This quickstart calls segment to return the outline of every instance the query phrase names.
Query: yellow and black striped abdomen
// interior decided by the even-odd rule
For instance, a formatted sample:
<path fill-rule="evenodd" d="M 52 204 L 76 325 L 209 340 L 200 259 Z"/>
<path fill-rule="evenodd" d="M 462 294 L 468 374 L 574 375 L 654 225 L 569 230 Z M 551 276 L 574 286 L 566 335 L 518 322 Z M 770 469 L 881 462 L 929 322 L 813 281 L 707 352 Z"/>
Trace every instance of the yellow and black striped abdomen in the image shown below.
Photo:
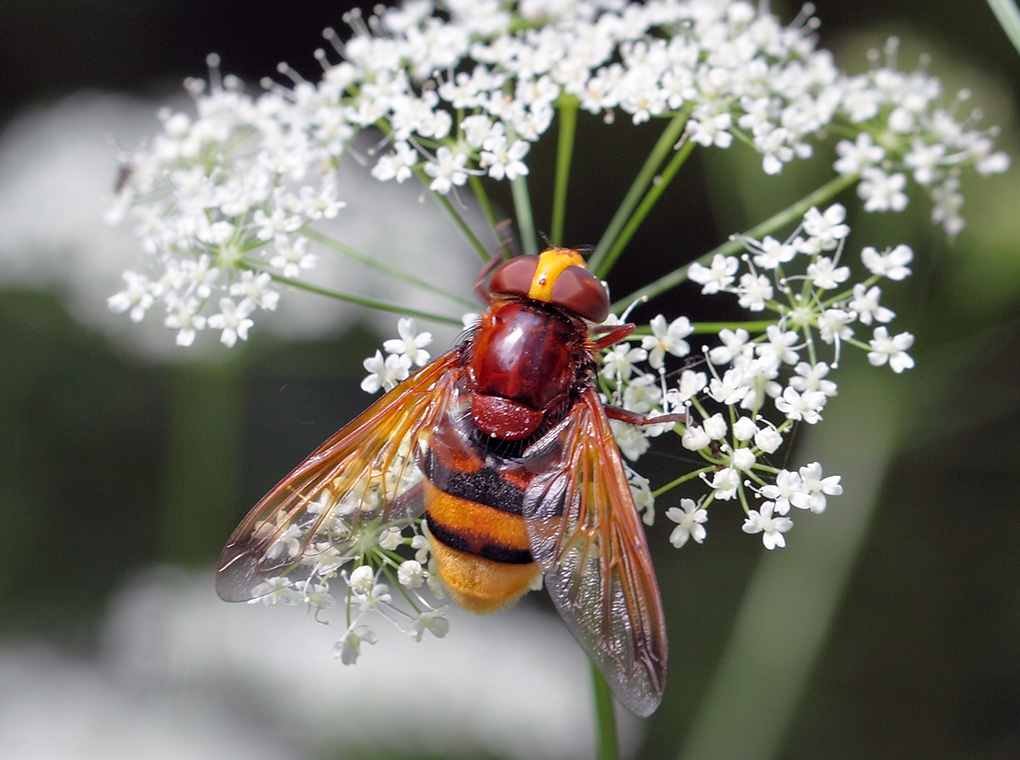
<path fill-rule="evenodd" d="M 491 612 L 511 604 L 527 590 L 539 573 L 531 555 L 525 523 L 521 514 L 523 491 L 519 483 L 512 482 L 483 461 L 482 457 L 458 457 L 453 461 L 430 448 L 424 459 L 424 504 L 432 551 L 439 572 L 455 600 L 466 609 L 478 613 Z"/>

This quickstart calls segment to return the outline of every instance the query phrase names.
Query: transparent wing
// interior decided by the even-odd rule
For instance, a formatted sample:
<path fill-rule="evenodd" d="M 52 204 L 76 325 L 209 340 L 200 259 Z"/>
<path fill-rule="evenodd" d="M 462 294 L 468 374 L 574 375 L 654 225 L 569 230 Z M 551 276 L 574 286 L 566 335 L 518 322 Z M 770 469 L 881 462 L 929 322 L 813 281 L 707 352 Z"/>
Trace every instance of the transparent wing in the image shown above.
<path fill-rule="evenodd" d="M 454 348 L 380 398 L 362 414 L 321 445 L 278 484 L 251 511 L 230 536 L 217 565 L 217 593 L 226 601 L 245 601 L 268 593 L 271 579 L 283 576 L 294 583 L 316 574 L 327 578 L 358 550 L 358 541 L 366 536 L 366 528 L 413 517 L 420 508 L 420 472 L 414 461 L 414 447 L 419 436 L 442 411 L 445 396 L 457 374 L 458 352 Z"/>
<path fill-rule="evenodd" d="M 571 632 L 600 669 L 619 701 L 638 716 L 650 716 L 662 699 L 667 667 L 667 638 L 661 600 L 644 533 L 603 406 L 594 388 L 585 390 L 566 418 L 525 452 L 525 464 L 535 475 L 525 492 L 523 513 L 526 520 L 532 554 L 542 571 L 549 593 Z"/>

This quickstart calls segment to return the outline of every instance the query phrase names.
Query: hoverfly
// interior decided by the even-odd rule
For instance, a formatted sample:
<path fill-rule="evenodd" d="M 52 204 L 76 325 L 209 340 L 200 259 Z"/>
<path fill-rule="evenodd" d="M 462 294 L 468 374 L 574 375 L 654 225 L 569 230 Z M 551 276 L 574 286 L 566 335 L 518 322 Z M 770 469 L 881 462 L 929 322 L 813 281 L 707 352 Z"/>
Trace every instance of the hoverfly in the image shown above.
<path fill-rule="evenodd" d="M 608 294 L 575 249 L 553 248 L 535 256 L 514 257 L 494 269 L 487 290 L 482 286 L 491 266 L 482 271 L 477 288 L 489 304 L 478 325 L 460 344 L 397 386 L 319 447 L 256 505 L 230 537 L 217 566 L 217 593 L 227 601 L 244 601 L 260 596 L 259 585 L 279 574 L 308 575 L 307 557 L 349 555 L 359 525 L 396 522 L 423 509 L 433 558 L 452 597 L 467 610 L 482 613 L 505 607 L 526 592 L 540 574 L 567 627 L 597 665 L 620 702 L 637 715 L 649 716 L 661 702 L 667 667 L 667 643 L 663 608 L 645 537 L 609 423 L 609 417 L 637 424 L 681 421 L 681 414 L 649 418 L 602 404 L 596 385 L 596 352 L 628 336 L 634 325 L 599 326 L 609 314 Z"/>

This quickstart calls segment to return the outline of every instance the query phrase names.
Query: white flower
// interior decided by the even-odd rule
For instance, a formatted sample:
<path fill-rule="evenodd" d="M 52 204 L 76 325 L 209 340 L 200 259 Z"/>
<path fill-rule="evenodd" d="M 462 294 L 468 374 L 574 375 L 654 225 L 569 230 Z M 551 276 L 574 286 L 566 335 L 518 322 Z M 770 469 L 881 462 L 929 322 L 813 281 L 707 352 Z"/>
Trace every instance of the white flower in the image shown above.
<path fill-rule="evenodd" d="M 752 419 L 743 415 L 733 424 L 732 429 L 734 439 L 742 442 L 751 440 L 757 432 L 757 427 Z"/>
<path fill-rule="evenodd" d="M 783 437 L 775 427 L 769 425 L 757 431 L 754 436 L 754 443 L 764 454 L 772 454 L 783 444 Z"/>
<path fill-rule="evenodd" d="M 363 643 L 373 645 L 378 642 L 378 635 L 367 625 L 362 624 L 353 627 L 348 630 L 334 648 L 334 656 L 339 657 L 344 665 L 355 664 L 360 654 L 360 648 Z"/>
<path fill-rule="evenodd" d="M 748 348 L 749 332 L 740 327 L 735 331 L 725 328 L 719 332 L 719 338 L 722 344 L 709 351 L 709 359 L 713 364 L 720 365 L 731 363 L 737 358 L 743 355 Z"/>
<path fill-rule="evenodd" d="M 908 196 L 902 191 L 906 185 L 906 176 L 901 173 L 889 175 L 879 168 L 872 167 L 864 170 L 862 174 L 862 179 L 858 187 L 858 196 L 865 201 L 863 210 L 871 212 L 900 211 L 906 208 L 908 201 Z"/>
<path fill-rule="evenodd" d="M 695 112 L 687 123 L 687 131 L 691 140 L 705 147 L 714 146 L 727 149 L 732 143 L 733 137 L 731 133 L 727 131 L 730 127 L 732 122 L 732 116 L 728 113 L 721 113 L 713 115 Z"/>
<path fill-rule="evenodd" d="M 410 588 L 417 588 L 424 584 L 425 578 L 424 571 L 421 564 L 415 560 L 406 560 L 399 565 L 397 573 L 398 582 L 403 586 Z"/>
<path fill-rule="evenodd" d="M 690 351 L 690 346 L 684 339 L 693 332 L 693 327 L 687 317 L 680 317 L 667 324 L 664 316 L 660 314 L 655 316 L 650 322 L 652 335 L 642 337 L 642 348 L 648 351 L 647 357 L 650 366 L 656 370 L 664 366 L 664 357 L 666 353 L 679 357 L 687 355 Z"/>
<path fill-rule="evenodd" d="M 875 145 L 870 134 L 866 132 L 860 132 L 853 143 L 843 139 L 836 146 L 836 151 L 841 158 L 834 163 L 833 168 L 841 175 L 859 174 L 865 169 L 880 163 L 885 158 L 885 151 L 881 146 Z"/>
<path fill-rule="evenodd" d="M 709 384 L 708 395 L 717 402 L 728 405 L 734 405 L 738 403 L 746 396 L 750 389 L 744 382 L 744 373 L 737 369 L 730 369 L 725 372 L 722 378 L 714 377 Z"/>
<path fill-rule="evenodd" d="M 115 314 L 130 312 L 130 320 L 136 323 L 142 321 L 147 310 L 152 304 L 154 299 L 149 278 L 129 270 L 123 273 L 122 277 L 126 284 L 125 290 L 121 291 L 107 299 L 108 308 Z"/>
<path fill-rule="evenodd" d="M 824 290 L 835 289 L 849 278 L 851 272 L 848 266 L 837 267 L 832 258 L 821 256 L 807 267 L 807 276 L 814 287 Z"/>
<path fill-rule="evenodd" d="M 757 352 L 759 356 L 786 364 L 792 364 L 798 360 L 799 356 L 794 347 L 797 343 L 799 337 L 797 333 L 791 330 L 785 331 L 777 325 L 769 325 L 766 330 L 767 342 L 757 345 Z"/>
<path fill-rule="evenodd" d="M 643 432 L 635 426 L 615 420 L 609 420 L 616 443 L 623 455 L 630 461 L 637 461 L 650 447 L 650 442 Z"/>
<path fill-rule="evenodd" d="M 603 354 L 602 361 L 603 366 L 600 372 L 602 376 L 610 380 L 628 380 L 634 372 L 634 364 L 647 359 L 647 351 L 639 347 L 631 347 L 625 343 L 614 345 L 607 353 Z"/>
<path fill-rule="evenodd" d="M 786 543 L 783 534 L 791 529 L 794 522 L 785 516 L 773 517 L 774 504 L 770 500 L 762 503 L 761 510 L 750 510 L 742 527 L 743 532 L 750 534 L 762 533 L 762 541 L 766 549 L 772 550 L 778 547 L 785 547 Z"/>
<path fill-rule="evenodd" d="M 385 341 L 383 345 L 384 350 L 389 354 L 401 355 L 406 357 L 409 363 L 421 367 L 429 361 L 430 355 L 424 348 L 432 343 L 432 336 L 430 332 L 424 332 L 418 333 L 415 320 L 410 318 L 400 318 L 398 322 L 398 338 Z"/>
<path fill-rule="evenodd" d="M 701 508 L 692 500 L 684 497 L 680 502 L 680 507 L 673 507 L 666 511 L 666 518 L 677 523 L 669 538 L 670 543 L 677 548 L 684 546 L 690 538 L 697 543 L 702 543 L 706 536 L 706 530 L 704 524 L 707 520 L 707 510 Z"/>
<path fill-rule="evenodd" d="M 376 574 L 369 565 L 360 565 L 352 571 L 348 580 L 348 584 L 355 593 L 365 594 L 369 593 L 374 586 L 376 579 Z"/>
<path fill-rule="evenodd" d="M 689 278 L 693 281 L 702 285 L 702 293 L 707 295 L 719 292 L 732 284 L 739 267 L 739 260 L 734 257 L 717 254 L 713 257 L 710 267 L 706 267 L 696 262 L 690 265 L 688 272 Z"/>
<path fill-rule="evenodd" d="M 893 311 L 880 305 L 881 289 L 877 285 L 869 288 L 863 283 L 856 283 L 853 288 L 853 297 L 849 304 L 850 309 L 857 315 L 857 319 L 863 324 L 871 325 L 873 321 L 884 323 L 890 322 L 896 315 Z"/>
<path fill-rule="evenodd" d="M 489 177 L 499 180 L 504 178 L 511 179 L 528 174 L 528 168 L 523 160 L 529 151 L 532 144 L 525 140 L 515 140 L 513 144 L 507 147 L 506 136 L 500 135 L 488 139 L 481 154 L 481 165 L 488 168 Z"/>
<path fill-rule="evenodd" d="M 220 302 L 220 312 L 209 317 L 207 323 L 211 329 L 222 330 L 220 341 L 229 348 L 234 346 L 239 339 L 243 341 L 247 340 L 249 330 L 253 323 L 249 316 L 255 308 L 255 303 L 247 298 L 239 304 L 235 304 L 231 298 L 222 298 Z"/>
<path fill-rule="evenodd" d="M 880 326 L 875 329 L 873 338 L 869 342 L 872 349 L 867 355 L 869 362 L 874 366 L 881 366 L 888 362 L 893 371 L 898 374 L 907 369 L 913 368 L 915 364 L 914 359 L 906 352 L 914 343 L 914 336 L 908 332 L 902 332 L 891 338 L 885 326 Z"/>
<path fill-rule="evenodd" d="M 377 393 L 380 389 L 391 390 L 400 382 L 408 378 L 411 362 L 407 354 L 391 354 L 383 358 L 382 354 L 377 350 L 374 356 L 363 360 L 363 366 L 370 374 L 361 381 L 361 389 L 368 393 Z"/>
<path fill-rule="evenodd" d="M 712 440 L 703 427 L 692 425 L 687 425 L 684 430 L 681 441 L 684 448 L 691 451 L 697 451 L 706 448 L 711 444 Z"/>
<path fill-rule="evenodd" d="M 714 495 L 717 500 L 729 500 L 735 498 L 741 483 L 741 476 L 739 471 L 732 467 L 724 467 L 715 472 L 710 485 L 714 490 Z"/>
<path fill-rule="evenodd" d="M 253 598 L 248 602 L 254 604 L 260 603 L 269 607 L 282 603 L 286 605 L 293 605 L 302 600 L 302 595 L 293 585 L 289 579 L 281 576 L 274 576 L 259 584 L 252 591 Z"/>
<path fill-rule="evenodd" d="M 800 393 L 791 387 L 785 387 L 782 396 L 775 399 L 775 407 L 789 419 L 803 421 L 809 424 L 815 424 L 821 420 L 821 411 L 827 400 L 826 395 L 819 391 L 807 391 Z"/>
<path fill-rule="evenodd" d="M 408 633 L 416 642 L 420 642 L 425 631 L 430 631 L 436 638 L 443 638 L 449 631 L 449 621 L 446 617 L 449 607 L 445 605 L 439 608 L 423 612 L 414 618 L 409 626 Z"/>
<path fill-rule="evenodd" d="M 272 286 L 272 276 L 266 272 L 257 274 L 249 269 L 241 273 L 241 280 L 232 284 L 229 290 L 231 295 L 243 297 L 242 304 L 246 301 L 268 310 L 275 310 L 279 299 L 280 295 Z M 215 324 L 210 326 L 215 328 Z"/>
<path fill-rule="evenodd" d="M 792 506 L 807 508 L 809 499 L 804 489 L 802 480 L 798 473 L 783 469 L 777 474 L 774 483 L 763 486 L 760 491 L 760 495 L 773 503 L 775 513 L 781 515 L 787 515 Z"/>
<path fill-rule="evenodd" d="M 270 259 L 270 265 L 280 270 L 284 277 L 295 278 L 299 276 L 302 270 L 308 270 L 314 268 L 318 260 L 317 256 L 308 251 L 310 241 L 304 237 L 299 237 L 294 240 L 286 236 L 278 236 L 273 243 L 277 254 Z"/>
<path fill-rule="evenodd" d="M 329 588 L 328 584 L 312 584 L 308 581 L 301 585 L 302 601 L 319 611 L 334 608 L 337 602 L 334 597 L 328 593 Z"/>
<path fill-rule="evenodd" d="M 914 179 L 918 184 L 926 186 L 931 184 L 938 176 L 938 170 L 945 157 L 946 146 L 938 142 L 927 145 L 920 139 L 915 138 L 910 151 L 903 158 L 904 164 L 909 168 L 914 169 Z"/>
<path fill-rule="evenodd" d="M 774 270 L 782 264 L 792 262 L 799 249 L 793 244 L 781 242 L 767 235 L 760 243 L 750 240 L 751 249 L 757 251 L 753 257 L 753 262 L 757 267 L 768 270 Z"/>
<path fill-rule="evenodd" d="M 909 246 L 901 244 L 890 250 L 880 253 L 874 248 L 869 246 L 864 248 L 861 255 L 862 261 L 872 274 L 885 277 L 892 280 L 899 281 L 904 279 L 912 273 L 907 265 L 912 261 L 913 251 Z"/>
<path fill-rule="evenodd" d="M 810 509 L 813 513 L 822 513 L 826 507 L 826 496 L 834 496 L 841 495 L 843 491 L 839 475 L 823 477 L 821 463 L 814 462 L 799 468 L 799 473 L 803 490 L 807 497 L 806 504 L 794 503 L 798 507 Z"/>
<path fill-rule="evenodd" d="M 441 194 L 448 194 L 454 186 L 461 186 L 467 181 L 468 173 L 465 169 L 469 156 L 459 151 L 455 152 L 444 146 L 437 151 L 435 159 L 427 162 L 424 167 L 425 173 L 434 179 L 428 189 Z"/>
<path fill-rule="evenodd" d="M 751 311 L 760 311 L 764 310 L 767 302 L 772 299 L 774 291 L 770 280 L 764 275 L 755 275 L 746 273 L 741 276 L 737 292 L 739 296 L 738 302 L 740 306 Z"/>
<path fill-rule="evenodd" d="M 799 362 L 795 368 L 796 375 L 791 377 L 789 381 L 789 386 L 801 392 L 808 391 L 821 391 L 825 396 L 830 397 L 837 395 L 838 390 L 836 382 L 825 379 L 830 371 L 829 365 L 823 361 L 813 365 L 807 362 Z"/>
<path fill-rule="evenodd" d="M 803 219 L 803 226 L 806 233 L 818 240 L 819 250 L 832 250 L 836 248 L 839 242 L 847 237 L 850 231 L 849 226 L 844 223 L 846 216 L 846 208 L 841 204 L 837 203 L 832 205 L 823 213 L 814 206 L 806 212 Z"/>
<path fill-rule="evenodd" d="M 391 152 L 379 158 L 371 172 L 372 176 L 382 181 L 396 179 L 397 183 L 402 183 L 413 176 L 413 170 L 417 163 L 419 157 L 416 151 L 405 141 L 398 141 Z"/>
<path fill-rule="evenodd" d="M 206 318 L 198 313 L 199 305 L 198 299 L 190 298 L 186 300 L 178 299 L 168 304 L 169 313 L 164 321 L 166 327 L 177 330 L 176 344 L 180 346 L 190 346 L 194 341 L 197 331 L 204 329 L 206 322 Z"/>
<path fill-rule="evenodd" d="M 703 390 L 706 386 L 708 382 L 708 377 L 706 373 L 692 370 L 684 370 L 682 373 L 676 389 L 678 395 L 676 407 L 692 398 Z"/>

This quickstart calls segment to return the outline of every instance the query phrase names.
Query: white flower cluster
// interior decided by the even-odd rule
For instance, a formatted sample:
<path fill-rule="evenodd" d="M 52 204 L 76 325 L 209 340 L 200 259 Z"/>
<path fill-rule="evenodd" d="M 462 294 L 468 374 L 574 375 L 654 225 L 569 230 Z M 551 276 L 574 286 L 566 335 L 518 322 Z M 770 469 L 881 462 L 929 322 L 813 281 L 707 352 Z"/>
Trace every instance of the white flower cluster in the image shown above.
<path fill-rule="evenodd" d="M 124 290 L 109 299 L 109 308 L 138 322 L 156 302 L 165 307 L 164 321 L 187 346 L 203 328 L 219 330 L 226 346 L 246 339 L 255 308 L 274 309 L 278 296 L 272 280 L 291 281 L 316 264 L 306 231 L 344 206 L 337 192 L 336 175 L 358 132 L 371 127 L 383 133 L 371 173 L 382 181 L 417 178 L 436 194 L 446 195 L 475 177 L 512 181 L 527 174 L 530 147 L 547 132 L 559 108 L 579 108 L 612 122 L 619 111 L 637 125 L 655 118 L 685 119 L 685 137 L 699 145 L 725 148 L 737 141 L 754 147 L 767 174 L 778 174 L 785 163 L 814 154 L 813 140 L 827 129 L 857 137 L 840 143 L 836 172 L 855 179 L 868 211 L 902 210 L 907 173 L 934 198 L 933 219 L 952 234 L 961 229 L 959 171 L 971 165 L 982 174 L 1004 171 L 1009 162 L 968 114 L 957 119 L 958 102 L 942 108 L 940 82 L 923 71 L 897 72 L 893 49 L 865 75 L 847 76 L 836 68 L 829 52 L 815 49 L 815 20 L 803 13 L 787 28 L 759 5 L 743 0 L 653 0 L 643 3 L 614 0 L 529 0 L 517 4 L 488 0 L 413 0 L 365 21 L 352 14 L 353 37 L 344 43 L 331 29 L 325 34 L 340 60 L 318 50 L 324 74 L 315 84 L 282 67 L 294 84 L 288 88 L 272 81 L 258 98 L 245 94 L 238 79 L 220 77 L 214 56 L 210 83 L 189 81 L 197 113 L 162 112 L 163 132 L 129 158 L 112 217 L 131 216 L 146 256 L 144 272 L 126 271 Z"/>
<path fill-rule="evenodd" d="M 606 350 L 600 373 L 607 396 L 629 411 L 653 415 L 686 411 L 687 421 L 678 427 L 684 448 L 704 459 L 705 465 L 679 477 L 674 485 L 700 477 L 709 491 L 699 503 L 686 499 L 665 514 L 678 525 L 670 540 L 679 547 L 692 537 L 699 543 L 704 539 L 708 507 L 715 501 L 739 500 L 747 516 L 744 531 L 762 534 L 767 549 L 785 545 L 782 534 L 791 527 L 790 506 L 820 513 L 825 507 L 825 496 L 841 493 L 838 476 L 823 477 L 818 462 L 790 472 L 768 463 L 796 423 L 817 424 L 829 399 L 838 393 L 833 376 L 843 344 L 862 349 L 873 366 L 887 365 L 898 374 L 915 365 L 908 352 L 915 338 L 908 332 L 889 334 L 894 312 L 882 304 L 882 280 L 900 281 L 909 276 L 912 251 L 903 244 L 881 252 L 866 246 L 857 257 L 848 256 L 844 206 L 835 203 L 824 211 L 812 207 L 788 239 L 745 240 L 743 256 L 715 255 L 708 264 L 693 263 L 687 273 L 706 295 L 729 293 L 749 312 L 772 313 L 773 318 L 720 330 L 718 346 L 703 346 L 704 367 L 688 366 L 671 386 L 666 386 L 665 356 L 685 357 L 692 352 L 688 339 L 696 328 L 683 316 L 669 323 L 660 315 L 654 318 L 639 343 L 620 343 Z M 649 439 L 674 428 L 669 425 L 634 426 L 612 421 L 617 441 L 625 457 L 633 463 L 649 449 Z M 653 520 L 648 484 L 635 477 L 631 483 L 648 524 Z M 751 509 L 749 496 L 766 499 L 759 510 Z M 863 327 L 870 334 L 862 340 L 854 332 Z"/>
<path fill-rule="evenodd" d="M 447 605 L 434 605 L 433 601 L 445 597 L 445 587 L 434 565 L 422 520 L 400 517 L 384 524 L 377 519 L 351 521 L 357 511 L 368 513 L 413 486 L 422 475 L 404 449 L 386 472 L 351 473 L 352 480 L 345 483 L 343 501 L 337 503 L 335 493 L 327 488 L 301 519 L 290 524 L 269 547 L 266 558 L 283 560 L 287 565 L 286 571 L 257 585 L 250 603 L 268 606 L 305 604 L 318 620 L 320 614 L 338 606 L 331 590 L 338 576 L 345 584 L 346 629 L 336 646 L 336 655 L 345 665 L 356 662 L 362 644 L 374 644 L 377 638 L 369 622 L 372 615 L 380 615 L 418 643 L 427 630 L 440 639 L 448 632 Z M 328 511 L 329 518 L 321 523 L 317 518 Z M 316 531 L 310 541 L 304 541 L 309 530 Z M 413 559 L 404 557 L 406 551 L 413 552 Z M 393 587 L 400 593 L 394 600 Z M 426 588 L 431 592 L 428 598 L 423 594 Z"/>

